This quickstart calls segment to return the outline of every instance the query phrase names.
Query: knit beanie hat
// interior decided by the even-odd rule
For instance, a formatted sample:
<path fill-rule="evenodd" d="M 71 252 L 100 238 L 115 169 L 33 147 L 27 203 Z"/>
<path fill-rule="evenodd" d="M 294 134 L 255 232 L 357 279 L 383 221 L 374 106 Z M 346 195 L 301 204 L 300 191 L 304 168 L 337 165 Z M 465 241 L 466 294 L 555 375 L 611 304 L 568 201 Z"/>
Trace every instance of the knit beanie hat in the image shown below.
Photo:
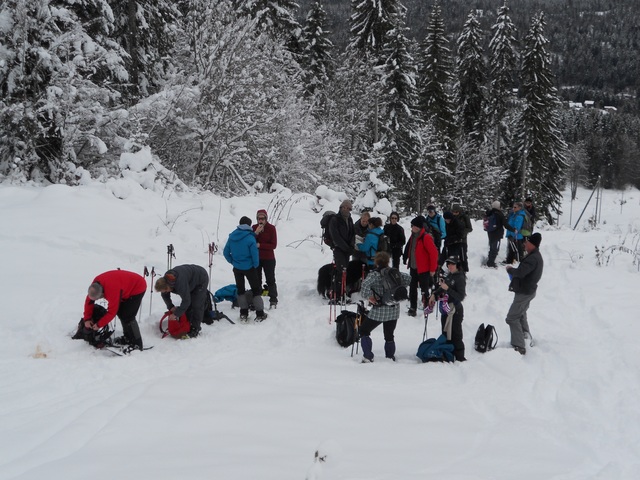
<path fill-rule="evenodd" d="M 415 226 L 419 228 L 423 228 L 424 227 L 425 219 L 422 215 L 419 215 L 410 221 L 412 222 L 410 222 L 412 226 Z"/>
<path fill-rule="evenodd" d="M 537 248 L 540 246 L 541 240 L 541 234 L 537 232 L 535 233 L 534 233 L 528 237 L 526 237 L 526 241 L 527 241 L 532 244 Z"/>
<path fill-rule="evenodd" d="M 240 219 L 239 224 L 240 225 L 246 225 L 251 226 L 252 224 L 252 222 L 250 218 L 246 216 L 244 216 Z"/>
<path fill-rule="evenodd" d="M 453 213 L 451 211 L 447 211 L 443 213 L 443 217 L 445 220 L 448 219 L 453 219 L 454 217 Z"/>
<path fill-rule="evenodd" d="M 256 216 L 257 217 L 261 216 L 262 215 L 266 218 L 268 219 L 268 215 L 266 210 L 265 209 L 261 209 L 257 211 Z"/>
<path fill-rule="evenodd" d="M 492 208 L 500 210 L 501 206 L 500 202 L 496 200 L 491 205 Z"/>

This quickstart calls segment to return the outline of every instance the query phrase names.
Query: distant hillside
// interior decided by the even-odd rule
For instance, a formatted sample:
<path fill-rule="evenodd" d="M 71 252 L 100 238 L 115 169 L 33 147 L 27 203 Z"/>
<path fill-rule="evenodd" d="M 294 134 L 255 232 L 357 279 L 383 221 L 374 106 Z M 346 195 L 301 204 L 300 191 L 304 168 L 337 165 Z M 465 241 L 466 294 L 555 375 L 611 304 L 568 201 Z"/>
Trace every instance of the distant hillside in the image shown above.
<path fill-rule="evenodd" d="M 526 35 L 532 15 L 544 10 L 547 22 L 546 36 L 550 43 L 549 47 L 554 56 L 553 70 L 557 77 L 564 99 L 573 101 L 594 100 L 601 106 L 608 105 L 616 106 L 619 110 L 639 114 L 640 107 L 640 2 L 636 0 L 520 0 L 508 2 L 511 9 L 511 17 L 518 30 L 518 39 Z M 495 21 L 497 9 L 505 0 L 444 0 L 440 2 L 445 19 L 445 25 L 453 40 L 459 33 L 471 8 L 475 9 L 479 20 L 485 30 L 487 44 L 490 37 L 490 27 Z M 330 22 L 331 38 L 338 48 L 344 48 L 348 41 L 349 31 L 348 19 L 351 14 L 351 0 L 322 0 Z M 433 5 L 433 1 L 417 0 L 403 0 L 408 10 L 407 23 L 411 30 L 410 37 L 419 40 L 423 39 L 427 19 Z M 300 7 L 299 18 L 303 20 L 313 0 L 297 0 Z"/>

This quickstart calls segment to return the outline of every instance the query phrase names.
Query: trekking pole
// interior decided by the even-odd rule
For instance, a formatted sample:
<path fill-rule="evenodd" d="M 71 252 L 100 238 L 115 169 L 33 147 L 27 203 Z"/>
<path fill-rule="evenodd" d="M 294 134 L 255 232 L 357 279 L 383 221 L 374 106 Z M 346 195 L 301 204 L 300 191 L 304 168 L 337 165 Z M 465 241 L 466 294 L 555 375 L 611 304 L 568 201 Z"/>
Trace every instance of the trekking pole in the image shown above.
<path fill-rule="evenodd" d="M 209 259 L 209 265 L 208 263 L 209 271 L 209 291 L 211 288 L 211 284 L 212 268 L 214 255 L 217 251 L 218 247 L 217 246 L 214 242 L 211 242 L 208 247 Z"/>
<path fill-rule="evenodd" d="M 143 277 L 145 277 L 145 279 L 149 276 L 149 272 L 146 265 L 144 267 L 143 273 Z M 141 307 L 138 312 L 138 322 L 142 321 L 141 320 Z"/>
<path fill-rule="evenodd" d="M 170 270 L 172 265 L 172 259 L 175 258 L 175 253 L 174 246 L 171 244 L 167 246 L 167 270 Z"/>
<path fill-rule="evenodd" d="M 332 279 L 331 284 L 330 301 L 329 303 L 330 307 L 329 324 L 336 320 L 337 316 L 337 309 L 336 302 L 337 304 L 336 285 L 335 283 L 336 279 L 336 265 L 334 261 L 332 264 L 332 273 L 331 277 Z"/>
<path fill-rule="evenodd" d="M 364 302 L 361 300 L 358 305 L 356 317 L 354 323 L 354 332 L 356 340 L 352 345 L 351 353 L 351 357 L 355 356 L 354 355 L 354 347 L 356 356 L 359 352 L 359 345 L 360 341 L 359 328 L 362 322 L 362 312 L 364 309 Z"/>
<path fill-rule="evenodd" d="M 150 274 L 151 281 L 150 292 L 150 301 L 149 316 L 151 316 L 152 305 L 153 293 L 154 283 L 154 279 L 156 275 L 153 265 Z"/>
<path fill-rule="evenodd" d="M 341 304 L 344 310 L 345 307 L 346 309 L 346 282 L 347 274 L 346 267 L 343 267 L 342 272 L 341 293 Z"/>

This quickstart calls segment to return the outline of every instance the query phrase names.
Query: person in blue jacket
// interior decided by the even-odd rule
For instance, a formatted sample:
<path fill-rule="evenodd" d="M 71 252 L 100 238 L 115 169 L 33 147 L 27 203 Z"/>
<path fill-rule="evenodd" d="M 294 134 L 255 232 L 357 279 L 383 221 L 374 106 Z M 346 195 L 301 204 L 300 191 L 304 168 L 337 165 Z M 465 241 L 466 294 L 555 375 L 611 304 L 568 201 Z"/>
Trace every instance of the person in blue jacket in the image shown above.
<path fill-rule="evenodd" d="M 523 242 L 523 236 L 520 232 L 523 226 L 525 217 L 524 207 L 522 202 L 514 202 L 512 209 L 507 219 L 508 225 L 513 228 L 513 231 L 509 230 L 507 231 L 506 236 L 509 242 L 506 261 L 506 264 L 513 264 L 515 260 L 521 261 L 524 253 Z"/>
<path fill-rule="evenodd" d="M 429 229 L 428 231 L 432 236 L 439 253 L 441 250 L 442 242 L 446 237 L 446 225 L 444 219 L 441 215 L 436 212 L 436 207 L 433 205 L 429 205 L 427 208 L 427 215 L 425 219 Z"/>
<path fill-rule="evenodd" d="M 380 236 L 384 234 L 381 217 L 371 217 L 368 222 L 368 230 L 365 235 L 363 243 L 356 244 L 357 249 L 365 254 L 367 266 L 370 268 L 374 266 L 374 258 L 377 252 Z"/>
<path fill-rule="evenodd" d="M 243 216 L 240 220 L 238 227 L 230 234 L 223 251 L 225 259 L 232 265 L 237 289 L 237 299 L 240 310 L 240 321 L 248 321 L 249 303 L 246 295 L 245 278 L 248 280 L 253 298 L 252 302 L 256 310 L 256 321 L 263 321 L 268 317 L 264 310 L 264 305 L 262 297 L 262 288 L 258 274 L 259 256 L 256 237 L 251 227 L 252 222 L 249 217 Z"/>

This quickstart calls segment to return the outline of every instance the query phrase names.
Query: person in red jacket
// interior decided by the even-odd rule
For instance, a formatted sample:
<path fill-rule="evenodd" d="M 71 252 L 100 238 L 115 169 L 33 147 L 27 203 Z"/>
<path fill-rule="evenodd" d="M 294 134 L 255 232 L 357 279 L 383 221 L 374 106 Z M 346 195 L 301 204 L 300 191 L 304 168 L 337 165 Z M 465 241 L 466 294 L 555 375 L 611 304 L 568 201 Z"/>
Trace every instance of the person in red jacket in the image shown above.
<path fill-rule="evenodd" d="M 277 234 L 275 226 L 268 222 L 267 210 L 262 209 L 257 211 L 256 219 L 258 223 L 253 225 L 252 228 L 256 236 L 259 255 L 259 262 L 258 273 L 260 280 L 260 285 L 262 285 L 262 276 L 263 270 L 266 279 L 266 283 L 270 299 L 270 308 L 276 308 L 278 301 L 278 297 L 275 273 L 276 261 L 274 251 L 277 246 Z"/>
<path fill-rule="evenodd" d="M 147 287 L 144 277 L 136 273 L 122 270 L 113 270 L 98 275 L 90 286 L 85 301 L 83 318 L 84 328 L 96 331 L 110 323 L 117 315 L 122 324 L 124 335 L 115 339 L 114 343 L 127 345 L 142 350 L 143 344 L 136 316 L 140 306 Z M 95 302 L 103 298 L 108 303 L 105 314 L 99 318 L 94 315 Z"/>
<path fill-rule="evenodd" d="M 405 248 L 403 256 L 403 262 L 410 269 L 411 281 L 409 291 L 409 295 L 410 307 L 408 313 L 409 316 L 416 316 L 417 306 L 417 288 L 419 284 L 423 298 L 428 298 L 430 288 L 434 283 L 434 278 L 438 265 L 438 259 L 439 253 L 432 236 L 425 231 L 425 218 L 421 215 L 414 218 L 411 222 L 411 228 L 412 234 Z"/>

